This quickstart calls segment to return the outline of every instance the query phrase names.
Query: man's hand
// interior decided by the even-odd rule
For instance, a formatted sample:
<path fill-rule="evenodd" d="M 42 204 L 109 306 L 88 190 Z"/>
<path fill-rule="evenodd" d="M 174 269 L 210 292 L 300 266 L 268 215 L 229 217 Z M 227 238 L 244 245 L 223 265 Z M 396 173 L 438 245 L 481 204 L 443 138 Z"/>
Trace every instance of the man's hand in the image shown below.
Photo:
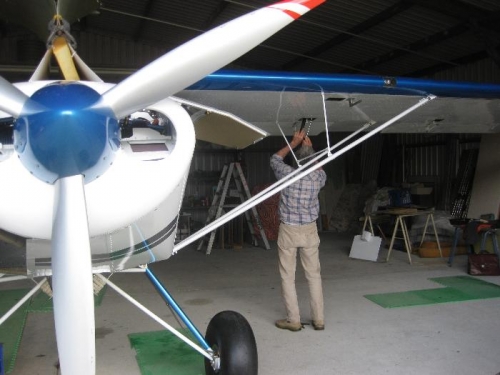
<path fill-rule="evenodd" d="M 295 132 L 293 136 L 293 138 L 290 143 L 290 145 L 292 149 L 297 147 L 299 145 L 307 138 L 305 130 L 301 130 L 300 132 Z"/>
<path fill-rule="evenodd" d="M 312 147 L 312 142 L 308 136 L 305 136 L 304 141 L 303 139 L 302 145 Z"/>
<path fill-rule="evenodd" d="M 290 151 L 290 149 L 294 149 L 295 148 L 301 144 L 312 147 L 312 143 L 309 137 L 306 136 L 306 130 L 302 130 L 298 132 L 295 132 L 292 139 L 289 143 L 289 144 L 290 148 L 286 146 L 284 147 L 275 154 L 281 157 L 281 158 L 285 158 Z"/>

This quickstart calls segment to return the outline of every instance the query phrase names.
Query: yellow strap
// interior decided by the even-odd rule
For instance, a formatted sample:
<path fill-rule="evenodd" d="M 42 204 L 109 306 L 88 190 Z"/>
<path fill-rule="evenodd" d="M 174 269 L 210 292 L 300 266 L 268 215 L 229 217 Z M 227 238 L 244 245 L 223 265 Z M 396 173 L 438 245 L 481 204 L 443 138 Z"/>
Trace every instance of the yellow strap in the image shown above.
<path fill-rule="evenodd" d="M 65 80 L 79 80 L 79 76 L 74 63 L 69 46 L 68 46 L 66 38 L 62 37 L 57 37 L 54 41 L 52 46 L 53 52 L 57 60 L 59 66 Z"/>

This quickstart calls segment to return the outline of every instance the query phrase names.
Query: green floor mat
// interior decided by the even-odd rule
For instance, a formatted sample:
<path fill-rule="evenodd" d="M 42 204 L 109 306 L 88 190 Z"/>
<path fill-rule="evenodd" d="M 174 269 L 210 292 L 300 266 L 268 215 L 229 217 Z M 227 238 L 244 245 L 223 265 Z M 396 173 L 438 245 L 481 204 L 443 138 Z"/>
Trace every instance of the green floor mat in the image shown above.
<path fill-rule="evenodd" d="M 142 375 L 200 375 L 205 374 L 204 365 L 204 357 L 170 332 L 166 331 L 159 331 L 129 334 L 128 336 L 132 347 L 136 352 L 136 358 Z M 194 341 L 192 336 L 187 329 L 178 330 L 190 339 Z"/>
<path fill-rule="evenodd" d="M 3 323 L 0 327 L 0 342 L 3 343 L 4 369 L 5 373 L 10 373 L 13 369 L 19 346 L 21 341 L 22 335 L 26 321 L 27 313 L 27 303 L 20 308 Z M 0 291 L 0 316 L 2 316 L 11 308 L 31 290 L 29 289 L 18 289 L 14 290 Z"/>
<path fill-rule="evenodd" d="M 4 370 L 7 374 L 12 371 L 14 366 L 15 360 L 22 336 L 28 312 L 49 312 L 53 311 L 53 306 L 52 299 L 48 297 L 45 293 L 38 292 L 33 298 L 22 307 L 15 312 L 4 324 L 0 325 L 0 341 L 3 345 L 4 357 Z M 31 290 L 29 289 L 19 289 L 15 290 L 10 290 L 0 291 L 0 316 L 2 316 Z M 107 287 L 105 286 L 98 295 L 94 297 L 95 306 L 100 306 Z"/>
<path fill-rule="evenodd" d="M 366 298 L 379 305 L 385 308 L 409 307 L 413 306 L 426 305 L 482 299 L 495 298 L 500 298 L 500 286 L 495 284 L 489 283 L 482 280 L 467 276 L 459 276 L 457 277 L 446 277 L 434 278 L 428 279 L 440 284 L 445 285 L 445 288 L 427 289 L 403 292 L 379 294 L 365 295 Z"/>
<path fill-rule="evenodd" d="M 39 293 L 33 297 L 30 304 L 28 308 L 28 312 L 49 312 L 53 311 L 53 304 L 52 299 L 47 294 L 43 293 Z M 96 297 L 94 294 L 94 304 L 96 307 L 100 305 L 104 296 L 107 286 L 104 286 Z"/>

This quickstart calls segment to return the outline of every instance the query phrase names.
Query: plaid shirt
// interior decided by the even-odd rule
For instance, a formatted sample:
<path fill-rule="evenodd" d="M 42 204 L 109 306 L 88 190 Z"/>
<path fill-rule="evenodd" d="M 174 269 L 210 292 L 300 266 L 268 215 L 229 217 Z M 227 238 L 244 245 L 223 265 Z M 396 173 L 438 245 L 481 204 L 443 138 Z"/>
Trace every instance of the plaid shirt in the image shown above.
<path fill-rule="evenodd" d="M 320 207 L 318 197 L 319 191 L 325 184 L 327 176 L 325 172 L 320 169 L 312 172 L 282 190 L 280 199 L 279 212 L 281 221 L 290 225 L 304 225 L 315 221 L 318 217 Z M 270 164 L 275 175 L 278 180 L 284 178 L 295 169 L 284 163 L 283 159 L 279 156 L 275 154 L 270 158 Z"/>

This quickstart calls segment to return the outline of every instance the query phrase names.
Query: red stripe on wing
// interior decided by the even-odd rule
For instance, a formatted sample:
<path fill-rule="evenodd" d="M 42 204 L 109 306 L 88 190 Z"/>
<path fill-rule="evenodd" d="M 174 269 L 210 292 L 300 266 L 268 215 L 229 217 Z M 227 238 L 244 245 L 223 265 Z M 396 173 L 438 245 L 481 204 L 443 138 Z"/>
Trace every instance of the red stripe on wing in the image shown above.
<path fill-rule="evenodd" d="M 274 4 L 273 5 L 289 3 L 293 3 L 300 4 L 310 9 L 310 10 L 318 6 L 326 1 L 327 0 L 284 0 Z M 284 11 L 288 14 L 289 14 L 288 11 Z M 295 18 L 299 17 L 300 16 L 296 16 Z"/>

